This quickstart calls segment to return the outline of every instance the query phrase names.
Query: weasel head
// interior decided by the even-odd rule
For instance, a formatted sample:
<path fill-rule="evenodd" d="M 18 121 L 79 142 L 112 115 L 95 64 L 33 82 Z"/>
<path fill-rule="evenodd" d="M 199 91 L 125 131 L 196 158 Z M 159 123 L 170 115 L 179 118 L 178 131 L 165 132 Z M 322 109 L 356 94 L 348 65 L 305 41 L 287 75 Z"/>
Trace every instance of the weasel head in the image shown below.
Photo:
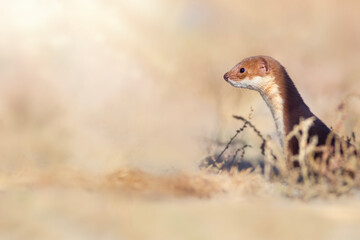
<path fill-rule="evenodd" d="M 224 75 L 224 79 L 228 82 L 234 87 L 245 88 L 260 91 L 260 92 L 264 90 L 264 88 L 273 83 L 275 78 L 274 74 L 273 67 L 275 68 L 280 65 L 277 61 L 270 57 L 266 56 L 256 56 L 252 57 L 246 58 L 236 65 L 228 72 Z"/>

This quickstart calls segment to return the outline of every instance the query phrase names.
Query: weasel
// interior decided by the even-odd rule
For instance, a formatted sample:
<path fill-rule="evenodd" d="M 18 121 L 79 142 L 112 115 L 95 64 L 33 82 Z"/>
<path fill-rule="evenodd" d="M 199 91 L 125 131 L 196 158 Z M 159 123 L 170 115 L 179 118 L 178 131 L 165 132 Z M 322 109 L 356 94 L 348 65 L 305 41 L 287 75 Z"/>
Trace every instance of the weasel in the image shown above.
<path fill-rule="evenodd" d="M 299 124 L 300 119 L 306 119 L 312 117 L 315 119 L 313 124 L 309 131 L 309 138 L 316 135 L 318 138 L 318 145 L 325 145 L 327 137 L 331 131 L 320 119 L 313 114 L 302 98 L 284 67 L 276 60 L 268 56 L 255 56 L 244 59 L 223 76 L 225 80 L 235 87 L 244 88 L 258 91 L 265 101 L 270 109 L 275 122 L 277 131 L 282 147 L 286 144 L 288 150 L 294 155 L 298 154 L 299 150 L 299 145 L 297 140 L 294 136 L 288 143 L 284 143 L 286 135 L 293 130 L 295 125 Z"/>

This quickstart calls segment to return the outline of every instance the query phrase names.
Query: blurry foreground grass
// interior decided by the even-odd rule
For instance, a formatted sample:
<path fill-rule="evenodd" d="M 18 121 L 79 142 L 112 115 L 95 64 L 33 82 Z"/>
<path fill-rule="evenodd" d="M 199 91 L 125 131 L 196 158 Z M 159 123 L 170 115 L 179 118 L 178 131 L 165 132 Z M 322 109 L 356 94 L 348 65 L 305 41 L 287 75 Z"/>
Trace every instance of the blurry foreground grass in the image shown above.
<path fill-rule="evenodd" d="M 286 186 L 270 182 L 257 172 L 250 173 L 246 171 L 233 173 L 224 172 L 220 175 L 202 171 L 191 173 L 175 173 L 168 175 L 156 175 L 133 169 L 121 169 L 107 176 L 89 175 L 68 169 L 42 172 L 30 169 L 16 175 L 1 176 L 0 223 L 0 236 L 5 239 L 154 239 L 296 239 L 358 239 L 360 235 L 360 206 L 356 192 L 342 196 L 327 195 L 327 200 L 319 198 L 309 203 L 282 197 L 281 193 Z"/>

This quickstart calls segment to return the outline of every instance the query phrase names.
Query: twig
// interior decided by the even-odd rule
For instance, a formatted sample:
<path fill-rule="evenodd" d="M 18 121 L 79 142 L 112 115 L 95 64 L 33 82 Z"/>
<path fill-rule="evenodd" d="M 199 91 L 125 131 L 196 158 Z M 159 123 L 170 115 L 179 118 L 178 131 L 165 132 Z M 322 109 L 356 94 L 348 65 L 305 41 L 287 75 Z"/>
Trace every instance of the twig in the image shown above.
<path fill-rule="evenodd" d="M 234 118 L 238 120 L 240 120 L 244 122 L 244 125 L 247 125 L 251 127 L 258 136 L 262 139 L 262 143 L 260 147 L 262 155 L 265 155 L 265 150 L 266 140 L 258 129 L 249 121 L 243 117 L 235 115 L 233 115 L 233 119 Z"/>
<path fill-rule="evenodd" d="M 230 146 L 233 141 L 237 136 L 240 132 L 241 132 L 247 127 L 248 123 L 244 123 L 244 125 L 236 131 L 236 134 L 232 137 L 223 150 L 218 156 L 216 159 L 216 163 L 217 162 L 219 161 L 221 157 L 224 153 Z"/>
<path fill-rule="evenodd" d="M 251 145 L 247 145 L 247 144 L 243 146 L 242 147 L 237 149 L 230 164 L 229 165 L 229 169 L 231 169 L 234 164 L 234 163 L 236 159 L 237 154 L 241 151 L 241 154 L 239 159 L 243 159 L 245 153 L 245 149 L 248 147 L 252 148 L 251 147 Z"/>

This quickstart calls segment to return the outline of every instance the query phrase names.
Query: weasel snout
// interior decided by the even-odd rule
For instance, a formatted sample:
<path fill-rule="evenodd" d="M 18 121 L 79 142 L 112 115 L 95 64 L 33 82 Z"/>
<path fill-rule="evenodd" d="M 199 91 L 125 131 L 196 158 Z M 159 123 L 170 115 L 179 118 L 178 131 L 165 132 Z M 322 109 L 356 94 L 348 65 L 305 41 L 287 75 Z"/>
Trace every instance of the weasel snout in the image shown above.
<path fill-rule="evenodd" d="M 225 81 L 228 81 L 228 73 L 229 72 L 225 73 L 223 77 Z"/>

